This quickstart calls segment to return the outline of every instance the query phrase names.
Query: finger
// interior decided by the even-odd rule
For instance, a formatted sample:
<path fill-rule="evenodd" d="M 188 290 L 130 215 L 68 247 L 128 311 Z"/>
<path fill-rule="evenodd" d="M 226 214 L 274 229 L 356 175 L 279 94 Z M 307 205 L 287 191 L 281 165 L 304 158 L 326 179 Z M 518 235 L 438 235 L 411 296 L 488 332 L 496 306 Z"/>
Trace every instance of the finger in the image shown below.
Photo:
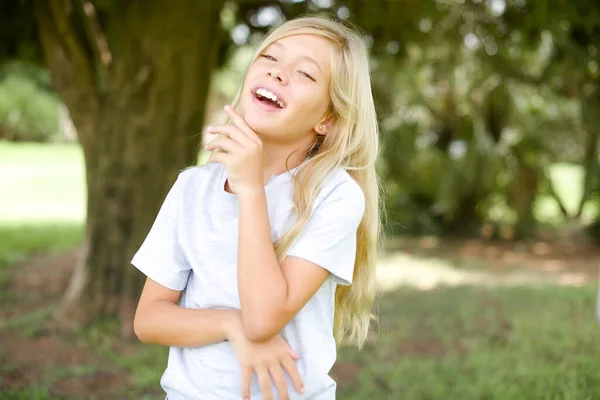
<path fill-rule="evenodd" d="M 289 400 L 289 395 L 287 386 L 287 382 L 284 375 L 280 365 L 275 363 L 269 370 L 271 377 L 272 377 L 278 392 L 280 400 Z"/>
<path fill-rule="evenodd" d="M 250 392 L 252 373 L 252 369 L 247 367 L 243 367 L 241 372 L 242 374 L 241 385 L 242 383 L 242 400 L 246 400 L 250 399 Z"/>
<path fill-rule="evenodd" d="M 284 369 L 288 374 L 292 380 L 295 388 L 298 393 L 303 393 L 304 389 L 303 381 L 300 376 L 299 372 L 295 363 L 290 359 L 284 359 L 281 363 Z"/>
<path fill-rule="evenodd" d="M 242 146 L 248 148 L 257 144 L 236 126 L 230 125 L 221 124 L 219 125 L 214 125 L 207 128 L 207 132 L 211 134 L 219 134 L 224 135 L 229 137 Z"/>
<path fill-rule="evenodd" d="M 246 134 L 250 138 L 255 141 L 259 141 L 260 140 L 254 131 L 250 128 L 246 122 L 238 113 L 233 107 L 227 105 L 223 108 L 227 114 L 231 119 L 235 126 L 236 126 Z"/>
<path fill-rule="evenodd" d="M 268 370 L 263 367 L 259 367 L 255 369 L 258 379 L 259 386 L 265 400 L 274 400 L 271 386 L 271 382 Z"/>
<path fill-rule="evenodd" d="M 205 147 L 206 150 L 211 151 L 215 149 L 222 149 L 229 153 L 234 153 L 239 150 L 241 146 L 233 140 L 229 138 L 217 138 L 206 144 Z"/>
<path fill-rule="evenodd" d="M 207 162 L 210 163 L 215 163 L 213 162 L 224 164 L 225 166 L 229 166 L 229 165 L 232 161 L 232 156 L 226 153 L 218 152 L 212 152 Z"/>
<path fill-rule="evenodd" d="M 291 347 L 284 339 L 284 345 L 289 355 L 295 360 L 299 359 L 300 357 Z"/>

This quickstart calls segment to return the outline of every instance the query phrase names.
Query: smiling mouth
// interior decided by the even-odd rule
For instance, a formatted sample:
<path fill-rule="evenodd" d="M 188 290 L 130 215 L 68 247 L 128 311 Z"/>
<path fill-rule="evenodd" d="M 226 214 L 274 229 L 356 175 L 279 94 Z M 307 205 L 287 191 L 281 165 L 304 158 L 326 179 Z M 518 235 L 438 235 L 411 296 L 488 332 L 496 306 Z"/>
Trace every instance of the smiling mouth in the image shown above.
<path fill-rule="evenodd" d="M 252 92 L 256 99 L 263 103 L 277 108 L 282 109 L 286 107 L 285 103 L 278 98 L 275 94 L 266 89 L 259 87 Z"/>

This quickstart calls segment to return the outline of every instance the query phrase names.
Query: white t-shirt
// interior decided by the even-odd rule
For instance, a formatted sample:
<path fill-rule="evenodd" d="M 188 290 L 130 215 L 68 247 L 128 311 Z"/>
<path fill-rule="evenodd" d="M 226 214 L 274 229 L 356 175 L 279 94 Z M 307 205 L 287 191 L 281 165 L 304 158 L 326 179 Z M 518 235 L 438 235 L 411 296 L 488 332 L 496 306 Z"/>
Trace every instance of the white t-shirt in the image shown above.
<path fill-rule="evenodd" d="M 167 196 L 149 233 L 131 263 L 149 277 L 167 288 L 183 291 L 180 305 L 188 308 L 241 309 L 237 286 L 238 198 L 224 189 L 228 173 L 221 163 L 212 163 L 182 171 Z M 313 207 L 311 216 L 304 231 L 286 254 L 306 259 L 328 270 L 331 274 L 317 292 L 280 333 L 300 357 L 296 364 L 305 386 L 304 395 L 297 394 L 287 374 L 289 392 L 292 399 L 335 400 L 336 382 L 328 375 L 336 359 L 336 347 L 333 335 L 334 299 L 337 284 L 351 285 L 355 260 L 357 227 L 364 213 L 365 201 L 363 192 L 355 180 L 341 167 L 329 175 Z M 212 345 L 192 348 L 170 347 L 167 369 L 160 380 L 169 400 L 191 399 L 212 400 L 239 400 L 241 396 L 241 378 L 240 367 L 230 343 L 226 341 Z M 294 170 L 272 177 L 265 186 L 272 238 L 273 242 L 291 227 L 295 220 L 291 195 L 291 181 Z M 255 374 L 252 381 L 251 396 L 253 400 L 263 399 Z M 273 385 L 273 392 L 277 399 L 277 390 Z"/>

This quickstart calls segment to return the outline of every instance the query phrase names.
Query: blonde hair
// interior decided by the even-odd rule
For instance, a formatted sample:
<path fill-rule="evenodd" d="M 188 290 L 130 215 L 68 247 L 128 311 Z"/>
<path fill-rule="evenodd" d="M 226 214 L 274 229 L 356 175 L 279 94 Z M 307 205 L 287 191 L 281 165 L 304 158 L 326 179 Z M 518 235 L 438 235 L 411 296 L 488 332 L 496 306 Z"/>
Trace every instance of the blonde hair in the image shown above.
<path fill-rule="evenodd" d="M 338 286 L 336 290 L 334 333 L 337 344 L 352 343 L 361 348 L 367 337 L 371 320 L 376 318 L 372 311 L 375 294 L 375 273 L 376 253 L 381 232 L 379 182 L 375 165 L 379 149 L 377 121 L 370 81 L 368 52 L 363 41 L 356 31 L 345 25 L 328 18 L 312 16 L 304 16 L 284 23 L 270 32 L 257 49 L 249 67 L 270 44 L 285 37 L 302 34 L 314 35 L 327 39 L 334 45 L 336 52 L 331 58 L 330 106 L 329 114 L 334 116 L 334 124 L 326 135 L 316 135 L 315 143 L 307 153 L 305 160 L 296 171 L 292 180 L 294 209 L 297 218 L 294 225 L 274 244 L 278 261 L 282 263 L 287 251 L 300 235 L 309 219 L 313 204 L 327 176 L 336 168 L 342 167 L 354 178 L 364 192 L 366 205 L 365 212 L 358 228 L 356 254 L 352 286 Z M 232 103 L 233 108 L 238 106 L 242 89 L 241 87 Z"/>

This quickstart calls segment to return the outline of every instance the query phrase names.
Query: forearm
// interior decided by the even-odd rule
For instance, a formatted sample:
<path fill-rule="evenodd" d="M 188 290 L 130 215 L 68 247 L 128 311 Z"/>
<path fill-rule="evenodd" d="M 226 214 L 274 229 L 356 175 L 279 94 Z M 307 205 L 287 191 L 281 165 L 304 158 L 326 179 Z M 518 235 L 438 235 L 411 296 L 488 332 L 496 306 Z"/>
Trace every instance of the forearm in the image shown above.
<path fill-rule="evenodd" d="M 142 342 L 179 347 L 200 347 L 224 341 L 228 339 L 240 318 L 239 310 L 190 309 L 165 301 L 157 301 L 136 312 L 134 327 L 135 333 Z"/>
<path fill-rule="evenodd" d="M 242 323 L 246 332 L 250 338 L 256 338 L 255 328 L 262 332 L 268 329 L 278 312 L 278 308 L 285 303 L 287 295 L 287 283 L 277 260 L 271 237 L 271 232 L 264 190 L 259 190 L 254 193 L 244 195 L 239 201 L 238 266 L 238 289 L 240 297 Z"/>

